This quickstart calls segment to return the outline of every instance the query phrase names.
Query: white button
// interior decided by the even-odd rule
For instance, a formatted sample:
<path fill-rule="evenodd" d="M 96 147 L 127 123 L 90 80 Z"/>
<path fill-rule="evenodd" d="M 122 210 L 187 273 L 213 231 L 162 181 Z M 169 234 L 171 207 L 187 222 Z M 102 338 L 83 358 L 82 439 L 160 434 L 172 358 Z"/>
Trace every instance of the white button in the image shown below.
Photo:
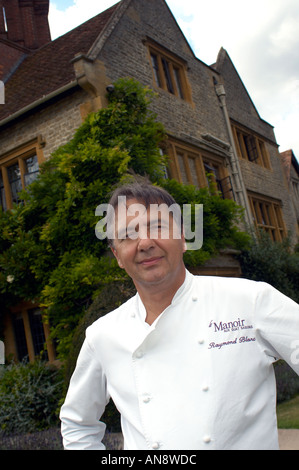
<path fill-rule="evenodd" d="M 137 351 L 136 354 L 137 359 L 138 358 L 142 358 L 143 356 L 143 352 L 141 351 Z"/>
<path fill-rule="evenodd" d="M 156 450 L 159 449 L 160 446 L 158 442 L 154 442 L 152 445 L 152 449 Z"/>
<path fill-rule="evenodd" d="M 202 338 L 201 337 L 198 341 L 198 343 L 202 345 L 203 343 L 204 345 L 204 339 Z"/>
<path fill-rule="evenodd" d="M 131 315 L 132 318 L 135 318 L 136 315 L 135 312 L 132 312 Z"/>
<path fill-rule="evenodd" d="M 143 399 L 144 404 L 145 403 L 149 403 L 150 401 L 150 397 L 148 396 L 144 396 Z"/>
<path fill-rule="evenodd" d="M 201 389 L 205 392 L 207 392 L 209 389 L 208 385 L 206 385 Z"/>
<path fill-rule="evenodd" d="M 198 300 L 199 299 L 195 296 L 193 296 L 192 298 L 192 302 L 193 300 L 194 302 Z"/>
<path fill-rule="evenodd" d="M 209 436 L 204 436 L 203 441 L 205 443 L 210 443 L 211 441 L 211 437 Z"/>

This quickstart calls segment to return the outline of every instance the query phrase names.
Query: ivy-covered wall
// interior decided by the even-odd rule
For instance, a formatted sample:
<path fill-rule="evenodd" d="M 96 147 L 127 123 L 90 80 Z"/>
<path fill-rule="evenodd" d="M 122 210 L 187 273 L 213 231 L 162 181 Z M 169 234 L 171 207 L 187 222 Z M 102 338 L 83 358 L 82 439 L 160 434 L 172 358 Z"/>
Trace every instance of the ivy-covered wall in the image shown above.
<path fill-rule="evenodd" d="M 179 204 L 201 203 L 204 207 L 204 240 L 202 250 L 186 253 L 186 265 L 200 265 L 224 247 L 243 248 L 248 240 L 248 236 L 238 230 L 237 225 L 243 211 L 231 200 L 225 200 L 206 189 L 197 190 L 191 186 L 185 186 L 173 180 L 164 180 L 164 167 L 168 158 L 160 154 L 159 146 L 166 137 L 164 129 L 149 108 L 152 92 L 132 79 L 120 79 L 114 85 L 114 92 L 108 94 L 109 106 L 89 116 L 69 143 L 59 148 L 43 166 L 39 176 L 22 195 L 24 203 L 16 206 L 10 211 L 0 213 L 0 305 L 2 318 L 7 308 L 23 300 L 38 302 L 43 308 L 51 326 L 52 335 L 56 342 L 58 355 L 61 360 L 67 357 L 75 329 L 87 308 L 108 283 L 126 278 L 124 271 L 120 270 L 110 253 L 105 240 L 101 241 L 95 237 L 95 227 L 98 221 L 94 211 L 98 205 L 107 202 L 114 186 L 138 175 L 150 179 L 153 183 L 162 185 L 173 195 Z"/>

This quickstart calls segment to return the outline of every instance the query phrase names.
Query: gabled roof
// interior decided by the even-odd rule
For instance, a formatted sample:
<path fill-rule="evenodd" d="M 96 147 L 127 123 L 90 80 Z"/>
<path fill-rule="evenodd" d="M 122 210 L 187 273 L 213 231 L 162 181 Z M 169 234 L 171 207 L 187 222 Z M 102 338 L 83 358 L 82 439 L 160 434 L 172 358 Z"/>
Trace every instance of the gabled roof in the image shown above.
<path fill-rule="evenodd" d="M 118 3 L 105 11 L 89 20 L 66 34 L 49 43 L 27 56 L 5 84 L 5 104 L 0 106 L 0 121 L 14 114 L 46 96 L 68 85 L 76 80 L 73 64 L 70 62 L 74 58 L 76 54 L 87 54 L 99 36 L 111 19 L 120 4 Z"/>
<path fill-rule="evenodd" d="M 225 79 L 225 87 L 228 94 L 234 96 L 236 89 L 237 85 L 243 93 L 243 96 L 247 98 L 249 106 L 253 109 L 259 119 L 260 118 L 259 114 L 252 100 L 248 91 L 245 86 L 230 57 L 227 51 L 222 47 L 219 52 L 216 63 L 212 65 Z M 234 82 L 230 83 L 230 78 L 233 77 L 233 81 Z"/>

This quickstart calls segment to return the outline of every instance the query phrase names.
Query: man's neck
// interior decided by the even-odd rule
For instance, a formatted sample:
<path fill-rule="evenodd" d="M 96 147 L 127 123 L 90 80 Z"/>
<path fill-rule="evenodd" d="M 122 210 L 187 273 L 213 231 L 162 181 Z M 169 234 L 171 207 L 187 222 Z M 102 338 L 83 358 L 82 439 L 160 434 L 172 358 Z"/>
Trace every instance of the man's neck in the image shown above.
<path fill-rule="evenodd" d="M 136 285 L 137 290 L 141 300 L 145 308 L 146 312 L 146 317 L 145 321 L 151 325 L 156 319 L 171 303 L 175 294 L 184 282 L 186 273 L 184 268 L 175 279 L 174 281 L 170 282 L 167 280 L 161 282 L 150 286 Z"/>

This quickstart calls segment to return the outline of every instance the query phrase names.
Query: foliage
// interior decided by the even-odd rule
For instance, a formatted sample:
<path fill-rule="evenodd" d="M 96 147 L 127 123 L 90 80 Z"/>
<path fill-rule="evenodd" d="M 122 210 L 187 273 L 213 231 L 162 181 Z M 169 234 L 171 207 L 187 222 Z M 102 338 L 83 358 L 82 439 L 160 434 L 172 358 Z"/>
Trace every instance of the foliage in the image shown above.
<path fill-rule="evenodd" d="M 25 362 L 1 367 L 0 394 L 0 434 L 7 435 L 14 433 L 31 432 L 38 430 L 45 429 L 57 424 L 58 420 L 57 410 L 59 401 L 61 399 L 62 379 L 60 372 L 55 368 L 51 367 L 40 361 L 36 361 L 33 364 Z"/>
<path fill-rule="evenodd" d="M 277 389 L 277 403 L 281 403 L 285 401 L 289 400 L 298 394 L 299 394 L 299 377 L 293 369 L 283 360 L 279 360 L 279 361 L 275 363 L 275 367 L 274 367 L 276 379 Z"/>
<path fill-rule="evenodd" d="M 288 401 L 281 403 L 277 406 L 277 413 L 278 429 L 299 429 L 299 395 Z"/>
<path fill-rule="evenodd" d="M 42 166 L 39 177 L 22 193 L 23 203 L 4 213 L 0 212 L 0 324 L 4 309 L 20 300 L 36 301 L 42 306 L 51 326 L 52 335 L 56 342 L 58 355 L 62 360 L 67 357 L 75 329 L 87 308 L 106 285 L 110 285 L 112 281 L 123 280 L 127 277 L 109 253 L 106 242 L 96 239 L 95 229 L 98 219 L 94 213 L 98 205 L 108 202 L 112 188 L 126 180 L 130 174 L 140 175 L 165 187 L 182 203 L 199 202 L 204 204 L 204 245 L 201 251 L 186 254 L 186 263 L 192 265 L 202 263 L 223 246 L 244 247 L 247 238 L 235 227 L 241 212 L 233 201 L 223 200 L 220 196 L 211 194 L 207 189 L 198 191 L 193 186 L 185 186 L 173 181 L 163 179 L 163 170 L 168 159 L 160 154 L 159 145 L 165 138 L 164 129 L 149 108 L 153 93 L 132 79 L 122 79 L 114 84 L 114 92 L 108 94 L 109 106 L 88 116 L 71 141 L 54 152 L 49 160 Z"/>
<path fill-rule="evenodd" d="M 254 280 L 267 282 L 298 303 L 299 301 L 299 293 L 298 289 L 299 281 L 299 253 L 292 249 L 289 238 L 284 239 L 283 242 L 273 242 L 266 233 L 261 232 L 258 237 L 253 237 L 249 248 L 243 251 L 240 256 L 240 260 L 243 274 L 246 278 Z"/>
<path fill-rule="evenodd" d="M 236 205 L 234 201 L 229 199 L 223 199 L 221 195 L 217 193 L 211 195 L 209 188 L 196 189 L 193 185 L 183 185 L 174 180 L 165 180 L 160 183 L 174 198 L 179 205 L 188 204 L 203 204 L 203 245 L 200 250 L 192 251 L 188 251 L 185 255 L 185 263 L 187 267 L 202 265 L 208 259 L 217 254 L 220 249 L 230 247 L 240 250 L 244 249 L 248 246 L 249 240 L 249 236 L 245 233 L 239 230 L 237 224 L 242 219 L 243 213 L 243 209 Z"/>

